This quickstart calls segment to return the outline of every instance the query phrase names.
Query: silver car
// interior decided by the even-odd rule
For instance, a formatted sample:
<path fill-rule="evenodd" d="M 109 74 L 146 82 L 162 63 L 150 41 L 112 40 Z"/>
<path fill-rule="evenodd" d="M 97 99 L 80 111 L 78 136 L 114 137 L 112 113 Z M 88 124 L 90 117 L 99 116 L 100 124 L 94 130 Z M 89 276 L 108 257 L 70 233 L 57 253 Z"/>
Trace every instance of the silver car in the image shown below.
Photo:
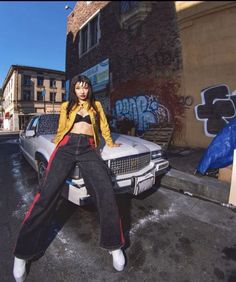
<path fill-rule="evenodd" d="M 169 162 L 163 156 L 160 146 L 152 142 L 136 137 L 122 134 L 112 133 L 113 140 L 122 144 L 120 147 L 110 148 L 106 146 L 103 139 L 98 149 L 104 161 L 110 169 L 115 193 L 129 193 L 137 195 L 152 188 L 155 183 L 157 176 L 163 174 L 168 170 Z M 55 148 L 55 144 L 52 141 L 56 133 L 59 118 L 59 114 L 42 114 L 32 118 L 25 130 L 20 132 L 19 140 L 20 148 L 25 158 L 38 173 L 39 182 L 42 181 L 50 156 Z M 78 205 L 84 205 L 90 198 L 78 167 L 75 163 L 75 167 L 71 172 L 65 182 L 65 188 L 63 194 L 70 201 Z"/>

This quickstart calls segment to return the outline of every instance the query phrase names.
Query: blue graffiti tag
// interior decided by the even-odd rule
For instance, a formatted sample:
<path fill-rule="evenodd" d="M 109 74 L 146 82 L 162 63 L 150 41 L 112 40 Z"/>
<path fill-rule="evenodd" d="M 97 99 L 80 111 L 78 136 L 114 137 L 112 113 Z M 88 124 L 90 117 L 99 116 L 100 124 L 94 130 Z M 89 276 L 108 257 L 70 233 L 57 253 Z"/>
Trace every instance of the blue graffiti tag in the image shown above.
<path fill-rule="evenodd" d="M 127 118 L 134 121 L 136 126 L 136 130 L 141 131 L 145 131 L 148 127 L 150 123 L 155 123 L 157 124 L 161 122 L 169 122 L 169 113 L 168 109 L 161 105 L 155 96 L 151 95 L 152 96 L 146 95 L 140 95 L 138 96 L 127 97 L 116 101 L 113 110 L 113 115 L 117 118 Z"/>

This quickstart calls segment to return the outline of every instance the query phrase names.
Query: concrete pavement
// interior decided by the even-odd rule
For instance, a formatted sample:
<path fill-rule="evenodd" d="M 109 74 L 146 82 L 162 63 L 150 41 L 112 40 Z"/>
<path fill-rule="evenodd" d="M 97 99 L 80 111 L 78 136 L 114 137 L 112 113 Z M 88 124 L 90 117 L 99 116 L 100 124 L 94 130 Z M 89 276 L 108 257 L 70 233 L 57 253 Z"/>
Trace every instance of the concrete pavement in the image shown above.
<path fill-rule="evenodd" d="M 166 154 L 171 166 L 170 171 L 166 175 L 162 177 L 161 181 L 161 185 L 167 188 L 173 189 L 191 195 L 206 199 L 223 204 L 227 204 L 229 196 L 230 188 L 230 184 L 226 182 L 221 181 L 216 178 L 207 176 L 203 176 L 199 174 L 194 175 L 196 168 L 204 152 L 204 149 L 196 148 L 197 149 L 189 148 L 181 148 L 173 147 L 168 150 Z"/>

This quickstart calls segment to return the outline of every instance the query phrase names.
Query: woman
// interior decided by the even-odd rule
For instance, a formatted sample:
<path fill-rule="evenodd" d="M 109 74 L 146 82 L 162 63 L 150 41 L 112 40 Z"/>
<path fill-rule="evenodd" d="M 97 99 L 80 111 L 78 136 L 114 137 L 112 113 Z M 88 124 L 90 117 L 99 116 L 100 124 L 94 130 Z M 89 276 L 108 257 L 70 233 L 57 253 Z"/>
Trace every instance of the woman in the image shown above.
<path fill-rule="evenodd" d="M 108 169 L 102 160 L 96 149 L 99 144 L 99 138 L 98 129 L 100 129 L 106 143 L 110 147 L 116 147 L 122 145 L 113 142 L 104 112 L 100 102 L 94 100 L 90 80 L 84 76 L 77 75 L 72 79 L 70 89 L 70 101 L 62 103 L 58 129 L 55 139 L 53 141 L 57 146 L 50 159 L 48 165 L 45 178 L 31 206 L 24 219 L 18 238 L 14 253 L 15 257 L 13 273 L 16 281 L 24 281 L 26 274 L 26 262 L 34 258 L 43 253 L 43 244 L 45 240 L 44 234 L 46 233 L 60 196 L 62 186 L 68 174 L 77 161 L 84 181 L 89 193 L 95 201 L 99 212 L 101 233 L 100 236 L 100 246 L 110 251 L 113 258 L 113 265 L 116 270 L 122 271 L 125 263 L 125 259 L 121 248 L 124 244 L 124 240 L 118 210 Z"/>

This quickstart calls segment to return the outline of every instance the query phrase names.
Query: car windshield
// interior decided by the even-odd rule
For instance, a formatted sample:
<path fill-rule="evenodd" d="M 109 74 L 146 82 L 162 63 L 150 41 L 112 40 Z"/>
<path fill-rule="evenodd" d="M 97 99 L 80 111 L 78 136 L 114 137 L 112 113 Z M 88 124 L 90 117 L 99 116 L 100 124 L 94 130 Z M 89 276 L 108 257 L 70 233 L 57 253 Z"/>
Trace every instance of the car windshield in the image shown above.
<path fill-rule="evenodd" d="M 59 114 L 44 114 L 46 115 L 41 115 L 39 119 L 38 128 L 38 135 L 55 134 L 56 134 L 58 126 L 59 118 Z"/>

